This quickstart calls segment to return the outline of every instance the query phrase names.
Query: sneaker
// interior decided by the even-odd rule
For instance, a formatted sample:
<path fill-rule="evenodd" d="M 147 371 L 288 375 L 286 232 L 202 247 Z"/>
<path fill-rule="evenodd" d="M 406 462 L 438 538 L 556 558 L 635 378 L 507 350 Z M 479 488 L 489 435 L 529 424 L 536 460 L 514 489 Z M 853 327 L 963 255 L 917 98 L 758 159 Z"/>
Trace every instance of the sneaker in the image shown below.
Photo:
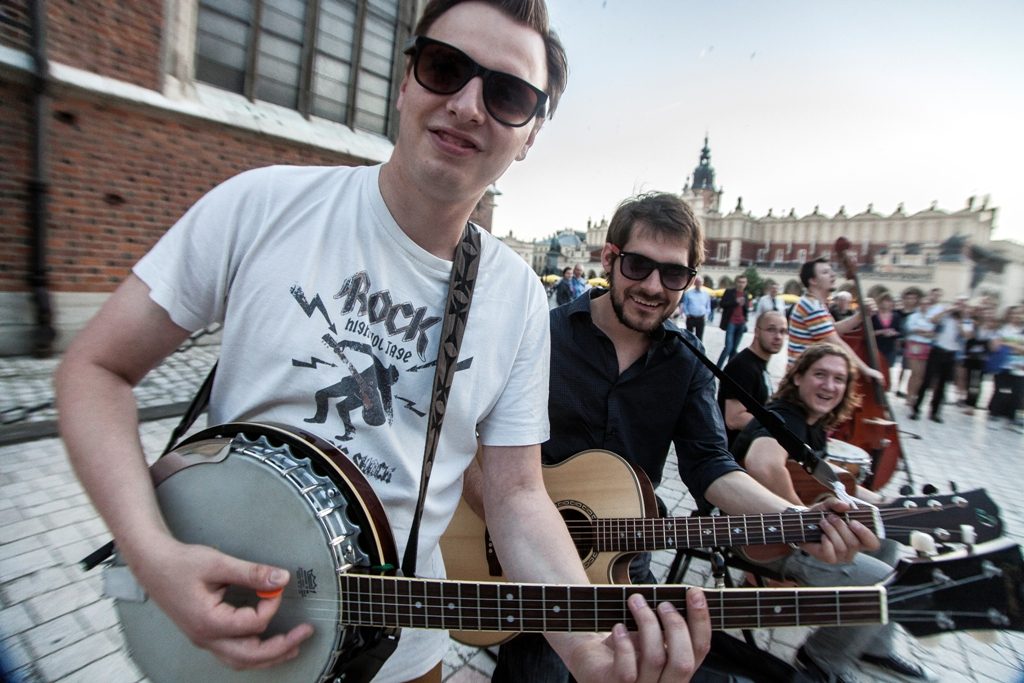
<path fill-rule="evenodd" d="M 943 419 L 940 415 L 936 414 L 932 414 L 929 419 L 934 422 L 939 423 L 944 423 Z"/>
<path fill-rule="evenodd" d="M 812 656 L 802 646 L 798 651 L 796 657 L 796 663 L 809 678 L 817 683 L 858 683 L 858 679 L 848 672 L 840 673 L 828 670 L 811 657 Z"/>
<path fill-rule="evenodd" d="M 890 673 L 900 676 L 901 680 L 916 681 L 938 681 L 937 676 L 915 662 L 909 660 L 894 652 L 886 656 L 874 655 L 866 653 L 862 654 L 860 658 L 862 662 L 866 663 Z"/>

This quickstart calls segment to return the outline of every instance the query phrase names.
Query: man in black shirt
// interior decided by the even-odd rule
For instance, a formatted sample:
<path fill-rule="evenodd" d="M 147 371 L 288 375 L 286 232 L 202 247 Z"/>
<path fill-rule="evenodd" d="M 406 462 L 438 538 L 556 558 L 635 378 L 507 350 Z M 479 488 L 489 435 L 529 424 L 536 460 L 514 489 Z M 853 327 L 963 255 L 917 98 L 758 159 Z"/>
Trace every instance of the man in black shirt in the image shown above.
<path fill-rule="evenodd" d="M 560 306 L 570 302 L 573 298 L 573 291 L 571 282 L 573 270 L 569 266 L 563 269 L 562 279 L 558 283 L 555 288 L 556 305 Z"/>
<path fill-rule="evenodd" d="M 785 342 L 788 326 L 785 314 L 771 309 L 757 318 L 752 344 L 735 356 L 724 369 L 724 373 L 761 405 L 765 405 L 773 392 L 773 384 L 767 368 L 769 358 L 781 350 Z M 730 383 L 723 381 L 719 384 L 718 402 L 725 422 L 727 438 L 730 447 L 740 432 L 753 417 L 741 401 L 735 389 Z"/>
<path fill-rule="evenodd" d="M 827 444 L 827 430 L 848 418 L 857 403 L 853 389 L 856 372 L 848 354 L 838 346 L 826 342 L 809 346 L 791 367 L 767 408 L 778 416 L 797 437 L 816 450 L 824 450 Z M 817 629 L 797 652 L 797 663 L 818 681 L 858 681 L 855 671 L 865 664 L 898 674 L 902 680 L 934 681 L 930 672 L 899 655 L 894 648 L 894 624 Z M 860 554 L 844 563 L 824 563 L 802 551 L 773 557 L 763 554 L 763 549 L 753 548 L 745 551 L 749 558 L 786 578 L 811 586 L 859 586 L 879 583 L 890 575 L 903 549 L 897 542 L 886 539 L 874 555 Z M 786 466 L 788 455 L 781 445 L 757 419 L 752 419 L 732 444 L 732 452 L 753 478 L 795 505 L 801 504 Z"/>
<path fill-rule="evenodd" d="M 792 505 L 766 489 L 741 470 L 728 452 L 721 415 L 715 399 L 714 376 L 679 339 L 684 336 L 699 348 L 697 338 L 669 321 L 704 254 L 703 234 L 690 208 L 677 195 L 654 193 L 625 200 L 613 215 L 601 258 L 611 290 L 593 289 L 566 306 L 551 310 L 551 377 L 549 399 L 551 438 L 541 446 L 544 464 L 556 464 L 583 450 L 603 448 L 619 454 L 646 473 L 656 487 L 660 483 L 670 444 L 675 446 L 680 477 L 694 496 L 702 496 L 729 514 L 780 512 Z M 502 646 L 492 682 L 554 682 L 567 680 L 565 669 L 541 636 L 520 636 Z M 862 548 L 875 548 L 879 542 L 869 530 L 855 521 L 848 525 L 834 516 L 823 525 L 827 537 L 822 544 L 805 544 L 806 551 L 826 561 L 847 561 Z M 638 557 L 630 568 L 633 582 L 654 582 L 647 555 Z M 832 499 L 822 506 L 843 511 L 848 507 Z"/>

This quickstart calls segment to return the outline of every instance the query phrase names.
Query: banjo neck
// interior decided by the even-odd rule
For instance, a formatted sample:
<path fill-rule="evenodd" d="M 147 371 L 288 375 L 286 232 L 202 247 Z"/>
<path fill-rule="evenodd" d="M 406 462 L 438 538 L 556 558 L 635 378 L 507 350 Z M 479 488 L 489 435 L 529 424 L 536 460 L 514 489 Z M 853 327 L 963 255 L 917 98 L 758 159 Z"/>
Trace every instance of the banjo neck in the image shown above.
<path fill-rule="evenodd" d="M 514 632 L 589 632 L 610 630 L 618 622 L 637 629 L 627 605 L 627 597 L 638 592 L 651 604 L 669 601 L 685 615 L 686 585 L 554 585 L 470 582 L 341 574 L 341 620 L 359 626 Z M 880 623 L 888 620 L 885 588 L 881 586 L 860 587 L 779 589 L 704 589 L 713 629 L 771 628 L 789 626 L 842 626 Z"/>

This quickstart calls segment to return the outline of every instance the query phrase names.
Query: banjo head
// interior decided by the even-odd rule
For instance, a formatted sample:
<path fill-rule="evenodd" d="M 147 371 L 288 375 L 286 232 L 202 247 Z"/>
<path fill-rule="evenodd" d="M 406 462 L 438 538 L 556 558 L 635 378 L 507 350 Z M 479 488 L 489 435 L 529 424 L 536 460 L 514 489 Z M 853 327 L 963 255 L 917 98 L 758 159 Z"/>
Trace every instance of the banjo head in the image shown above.
<path fill-rule="evenodd" d="M 152 470 L 159 505 L 173 536 L 186 543 L 210 546 L 235 557 L 286 568 L 292 573 L 279 609 L 265 633 L 269 637 L 306 622 L 314 624 L 315 633 L 301 645 L 299 657 L 267 670 L 233 671 L 207 651 L 194 646 L 152 600 L 115 600 L 130 655 L 152 681 L 322 681 L 349 672 L 342 680 L 363 680 L 356 673 L 361 665 L 379 667 L 397 643 L 397 632 L 340 624 L 341 596 L 339 575 L 346 572 L 380 574 L 398 562 L 388 525 L 376 498 L 365 499 L 356 492 L 366 481 L 351 482 L 359 474 L 343 454 L 312 436 L 265 425 L 235 424 L 212 428 L 195 435 L 156 462 Z M 258 599 L 248 588 L 228 587 L 224 600 L 236 605 L 254 605 Z M 124 563 L 117 556 L 114 567 Z"/>

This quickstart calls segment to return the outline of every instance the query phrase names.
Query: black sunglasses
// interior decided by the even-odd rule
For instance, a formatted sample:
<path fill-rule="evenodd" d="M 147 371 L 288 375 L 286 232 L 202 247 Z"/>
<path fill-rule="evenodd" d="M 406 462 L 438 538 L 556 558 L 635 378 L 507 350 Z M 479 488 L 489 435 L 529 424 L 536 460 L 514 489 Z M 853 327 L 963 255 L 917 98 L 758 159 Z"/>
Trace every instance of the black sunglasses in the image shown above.
<path fill-rule="evenodd" d="M 413 57 L 413 71 L 416 81 L 425 89 L 436 94 L 449 95 L 458 92 L 474 77 L 481 76 L 483 83 L 483 100 L 486 109 L 493 118 L 506 126 L 519 127 L 526 125 L 535 117 L 544 117 L 548 95 L 521 78 L 505 73 L 488 69 L 480 65 L 463 52 L 448 44 L 422 36 L 412 36 L 408 42 L 404 53 Z"/>
<path fill-rule="evenodd" d="M 617 245 L 609 244 L 611 251 L 619 257 L 620 269 L 623 275 L 629 279 L 639 281 L 645 280 L 657 268 L 659 275 L 662 286 L 669 290 L 678 291 L 686 289 L 693 281 L 697 274 L 695 269 L 679 264 L 658 262 L 640 254 L 622 251 Z"/>

